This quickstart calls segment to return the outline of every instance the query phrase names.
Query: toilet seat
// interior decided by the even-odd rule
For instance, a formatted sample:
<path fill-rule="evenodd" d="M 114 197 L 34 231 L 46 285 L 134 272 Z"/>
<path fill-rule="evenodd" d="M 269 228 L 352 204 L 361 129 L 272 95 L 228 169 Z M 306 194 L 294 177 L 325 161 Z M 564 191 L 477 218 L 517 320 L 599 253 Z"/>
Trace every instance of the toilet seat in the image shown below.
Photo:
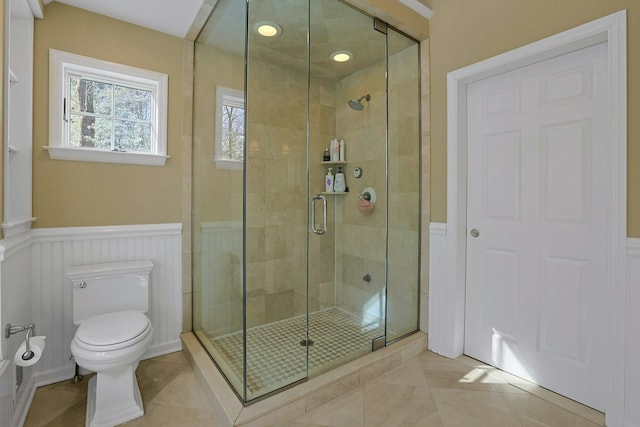
<path fill-rule="evenodd" d="M 87 319 L 81 323 L 75 335 L 75 341 L 78 346 L 86 350 L 100 352 L 111 351 L 120 349 L 131 346 L 145 339 L 152 330 L 151 324 L 148 318 L 143 313 L 135 311 L 121 311 L 98 315 Z"/>

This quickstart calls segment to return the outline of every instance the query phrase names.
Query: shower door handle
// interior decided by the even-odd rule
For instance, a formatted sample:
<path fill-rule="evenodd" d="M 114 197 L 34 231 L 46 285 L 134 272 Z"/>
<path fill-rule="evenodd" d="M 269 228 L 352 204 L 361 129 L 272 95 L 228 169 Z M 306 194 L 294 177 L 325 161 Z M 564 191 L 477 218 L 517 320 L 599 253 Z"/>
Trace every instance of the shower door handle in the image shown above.
<path fill-rule="evenodd" d="M 327 203 L 326 198 L 322 195 L 315 195 L 312 199 L 312 207 L 311 205 L 312 212 L 312 216 L 311 220 L 312 224 L 312 230 L 314 233 L 319 235 L 327 233 Z M 323 204 L 323 220 L 322 229 L 316 229 L 316 200 L 322 200 Z"/>

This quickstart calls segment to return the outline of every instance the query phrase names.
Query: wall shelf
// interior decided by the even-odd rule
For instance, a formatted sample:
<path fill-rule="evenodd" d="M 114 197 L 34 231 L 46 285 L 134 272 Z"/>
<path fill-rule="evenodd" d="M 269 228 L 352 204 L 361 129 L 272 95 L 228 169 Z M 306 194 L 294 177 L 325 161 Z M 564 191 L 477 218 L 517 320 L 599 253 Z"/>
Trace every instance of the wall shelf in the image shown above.
<path fill-rule="evenodd" d="M 11 125 L 5 128 L 4 168 L 2 172 L 4 182 L 2 228 L 5 237 L 27 236 L 31 227 L 32 219 L 33 123 L 33 64 L 34 44 L 33 40 L 34 28 L 34 10 L 40 8 L 38 0 L 16 0 L 11 3 L 10 16 L 5 16 L 5 46 L 9 47 L 5 58 L 6 74 L 4 98 L 5 106 L 5 121 Z"/>
<path fill-rule="evenodd" d="M 346 165 L 349 163 L 346 161 L 322 161 L 321 164 L 326 165 Z"/>
<path fill-rule="evenodd" d="M 325 195 L 346 195 L 350 193 L 348 192 L 321 192 L 318 194 Z"/>

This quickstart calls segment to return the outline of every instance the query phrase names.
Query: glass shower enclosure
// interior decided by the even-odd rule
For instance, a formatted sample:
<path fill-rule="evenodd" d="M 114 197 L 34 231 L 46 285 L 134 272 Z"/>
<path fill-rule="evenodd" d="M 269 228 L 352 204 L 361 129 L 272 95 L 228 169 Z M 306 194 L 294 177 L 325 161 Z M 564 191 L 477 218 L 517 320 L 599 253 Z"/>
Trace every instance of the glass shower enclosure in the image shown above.
<path fill-rule="evenodd" d="M 418 329 L 420 218 L 420 128 L 419 43 L 382 22 L 338 0 L 218 0 L 195 45 L 193 156 L 193 331 L 242 401 L 247 403 L 376 350 Z M 345 177 L 346 191 L 327 191 L 326 178 L 330 167 L 335 180 L 339 171 Z M 333 140 L 343 140 L 343 156 L 324 158 Z"/>

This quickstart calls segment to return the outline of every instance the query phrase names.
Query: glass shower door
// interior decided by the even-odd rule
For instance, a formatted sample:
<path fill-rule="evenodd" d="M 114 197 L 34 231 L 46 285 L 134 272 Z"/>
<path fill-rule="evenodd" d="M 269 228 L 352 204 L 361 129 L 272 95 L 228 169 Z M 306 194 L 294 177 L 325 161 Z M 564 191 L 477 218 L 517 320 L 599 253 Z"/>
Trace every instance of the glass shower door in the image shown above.
<path fill-rule="evenodd" d="M 341 2 L 332 0 L 313 0 L 311 4 L 309 68 L 309 198 L 319 195 L 326 200 L 326 233 L 309 233 L 309 274 L 308 278 L 309 314 L 309 337 L 313 344 L 309 348 L 309 375 L 323 372 L 372 351 L 374 343 L 384 345 L 386 267 L 386 93 L 385 35 L 374 29 L 372 18 Z M 334 181 L 341 172 L 346 182 L 345 191 L 327 191 L 326 179 L 330 168 Z M 330 148 L 332 140 L 344 141 L 344 155 L 324 160 L 325 149 Z M 311 228 L 323 229 L 323 201 L 310 203 L 316 222 Z M 376 200 L 368 201 L 361 201 L 360 195 L 368 191 Z M 353 174 L 356 169 L 363 172 L 357 179 Z"/>
<path fill-rule="evenodd" d="M 307 337 L 307 165 L 308 50 L 309 0 L 249 0 L 246 61 L 246 129 L 244 209 L 245 267 L 244 281 L 245 375 L 245 398 L 249 401 L 307 377 L 307 347 L 303 344 Z"/>

